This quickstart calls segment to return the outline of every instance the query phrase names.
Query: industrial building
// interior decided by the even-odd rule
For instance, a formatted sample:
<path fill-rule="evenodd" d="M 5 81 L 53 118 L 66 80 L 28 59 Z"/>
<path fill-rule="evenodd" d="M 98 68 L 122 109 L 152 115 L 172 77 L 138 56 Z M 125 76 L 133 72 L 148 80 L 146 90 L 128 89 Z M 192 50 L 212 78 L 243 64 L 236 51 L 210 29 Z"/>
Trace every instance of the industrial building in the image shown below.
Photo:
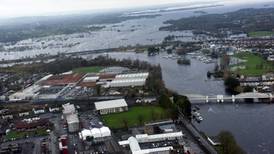
<path fill-rule="evenodd" d="M 173 140 L 178 139 L 183 137 L 183 133 L 181 131 L 179 132 L 166 133 L 160 134 L 149 135 L 147 134 L 140 134 L 135 136 L 135 137 L 139 143 L 154 142 L 165 141 L 169 140 Z M 125 141 L 120 141 L 119 144 L 121 145 L 125 145 L 129 144 L 129 141 L 127 140 Z"/>
<path fill-rule="evenodd" d="M 116 79 L 110 82 L 109 87 L 130 87 L 143 86 L 145 85 L 146 79 L 144 78 L 137 78 L 135 79 L 118 79 L 118 80 Z"/>
<path fill-rule="evenodd" d="M 150 135 L 144 134 L 136 135 L 134 138 L 133 136 L 128 138 L 128 140 L 122 141 L 119 142 L 119 145 L 124 146 L 130 145 L 129 146 L 132 154 L 141 154 L 158 153 L 169 153 L 171 149 L 172 151 L 173 149 L 173 147 L 171 146 L 159 147 L 147 149 L 141 149 L 139 142 L 140 143 L 158 142 L 162 141 L 173 140 L 179 139 L 183 137 L 183 133 L 181 132 L 175 132 L 171 133 L 160 134 Z"/>
<path fill-rule="evenodd" d="M 105 86 L 109 87 L 128 87 L 143 86 L 145 85 L 147 77 L 148 77 L 149 73 L 132 73 L 130 74 L 119 74 L 115 76 L 115 79 L 110 82 Z"/>
<path fill-rule="evenodd" d="M 118 100 L 113 100 L 105 101 L 95 102 L 95 107 L 98 112 L 102 115 L 107 114 L 121 112 L 126 111 L 128 110 L 128 106 L 125 100 L 123 99 L 116 99 Z"/>
<path fill-rule="evenodd" d="M 115 79 L 128 79 L 143 78 L 147 78 L 149 74 L 150 73 L 132 73 L 130 74 L 122 74 L 116 75 Z"/>
<path fill-rule="evenodd" d="M 40 82 L 40 84 L 45 85 L 49 85 L 53 86 L 62 85 L 75 84 L 79 82 L 84 76 L 84 74 L 80 74 L 74 73 L 76 74 L 62 74 L 49 76 L 46 80 Z"/>

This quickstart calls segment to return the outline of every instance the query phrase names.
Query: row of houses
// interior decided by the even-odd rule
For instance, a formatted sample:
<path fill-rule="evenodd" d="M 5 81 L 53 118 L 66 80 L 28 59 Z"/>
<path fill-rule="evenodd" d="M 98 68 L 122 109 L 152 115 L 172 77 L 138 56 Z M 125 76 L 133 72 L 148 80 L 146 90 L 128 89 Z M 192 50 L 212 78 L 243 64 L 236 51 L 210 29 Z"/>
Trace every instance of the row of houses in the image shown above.
<path fill-rule="evenodd" d="M 14 112 L 7 109 L 4 109 L 0 110 L 0 115 L 1 119 L 14 119 L 16 117 L 20 117 L 18 118 L 25 117 L 35 115 L 37 115 L 49 112 L 59 112 L 60 110 L 60 108 L 58 107 L 49 107 L 48 109 L 44 108 L 34 108 L 30 111 L 23 111 L 19 112 L 15 111 Z"/>

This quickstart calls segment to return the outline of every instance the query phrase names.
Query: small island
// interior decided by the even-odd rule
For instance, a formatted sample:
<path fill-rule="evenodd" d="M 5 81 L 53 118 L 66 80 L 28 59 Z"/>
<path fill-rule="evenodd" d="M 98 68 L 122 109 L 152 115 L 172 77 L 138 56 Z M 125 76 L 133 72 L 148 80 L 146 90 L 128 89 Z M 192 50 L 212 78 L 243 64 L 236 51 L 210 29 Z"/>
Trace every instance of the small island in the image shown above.
<path fill-rule="evenodd" d="M 177 63 L 180 65 L 191 65 L 191 61 L 189 59 L 185 58 L 181 58 L 177 60 Z"/>

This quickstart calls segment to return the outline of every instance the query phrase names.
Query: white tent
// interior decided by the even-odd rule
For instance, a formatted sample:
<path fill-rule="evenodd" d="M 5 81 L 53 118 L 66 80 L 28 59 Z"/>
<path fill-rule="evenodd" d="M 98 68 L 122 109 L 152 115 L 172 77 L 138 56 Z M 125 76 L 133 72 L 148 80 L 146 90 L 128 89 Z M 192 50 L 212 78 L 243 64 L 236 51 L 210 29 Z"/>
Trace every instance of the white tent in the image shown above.
<path fill-rule="evenodd" d="M 101 135 L 103 137 L 111 136 L 111 132 L 109 128 L 104 126 L 105 127 L 101 127 L 100 129 Z"/>

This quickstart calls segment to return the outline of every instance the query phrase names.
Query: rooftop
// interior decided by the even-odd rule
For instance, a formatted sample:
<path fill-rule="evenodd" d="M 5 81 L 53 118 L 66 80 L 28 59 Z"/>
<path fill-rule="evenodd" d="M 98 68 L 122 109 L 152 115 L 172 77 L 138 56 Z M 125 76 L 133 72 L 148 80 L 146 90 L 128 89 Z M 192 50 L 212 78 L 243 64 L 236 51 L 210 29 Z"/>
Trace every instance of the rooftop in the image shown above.
<path fill-rule="evenodd" d="M 124 107 L 128 106 L 125 100 L 123 99 L 116 99 L 118 100 L 113 100 L 105 101 L 95 102 L 95 106 L 96 110 L 99 110 L 113 108 Z"/>
<path fill-rule="evenodd" d="M 78 82 L 84 75 L 85 74 L 81 74 L 75 73 L 77 74 L 63 74 L 50 76 L 47 80 L 42 81 L 40 82 L 44 85 L 64 85 Z"/>
<path fill-rule="evenodd" d="M 63 109 L 63 114 L 69 114 L 77 112 L 76 111 L 74 104 L 72 104 L 66 103 L 68 104 L 64 104 L 63 107 L 64 111 Z"/>
<path fill-rule="evenodd" d="M 68 124 L 73 123 L 79 123 L 79 119 L 77 114 L 69 114 L 71 115 L 67 115 L 66 119 Z"/>

